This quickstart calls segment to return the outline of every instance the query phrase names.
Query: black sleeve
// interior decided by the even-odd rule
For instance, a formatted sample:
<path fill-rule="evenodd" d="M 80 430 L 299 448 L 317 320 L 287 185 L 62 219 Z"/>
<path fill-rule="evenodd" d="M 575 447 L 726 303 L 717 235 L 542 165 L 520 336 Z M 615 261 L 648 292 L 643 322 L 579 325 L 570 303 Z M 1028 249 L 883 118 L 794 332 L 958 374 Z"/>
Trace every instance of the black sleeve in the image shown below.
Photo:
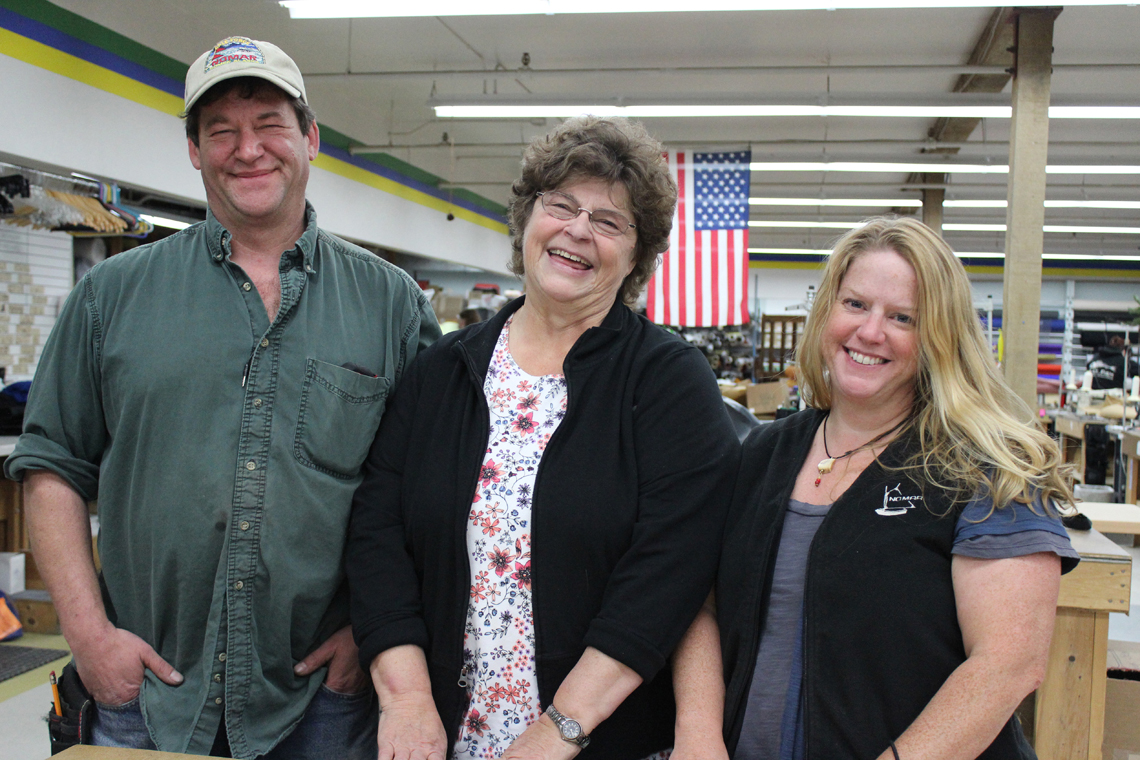
<path fill-rule="evenodd" d="M 652 678 L 664 665 L 699 610 L 711 589 L 719 556 L 721 535 L 739 456 L 739 444 L 712 373 L 702 353 L 683 345 L 664 354 L 645 375 L 637 391 L 634 418 L 634 441 L 638 471 L 638 515 L 629 549 L 618 561 L 608 581 L 601 610 L 588 629 L 584 642 L 632 668 L 647 681 Z"/>
<path fill-rule="evenodd" d="M 405 541 L 402 489 L 407 444 L 413 428 L 416 406 L 427 362 L 424 355 L 411 364 L 391 398 L 363 468 L 363 480 L 354 496 L 345 553 L 346 571 L 349 583 L 351 620 L 362 667 L 367 673 L 372 660 L 383 651 L 398 645 L 414 644 L 426 649 L 429 639 L 422 613 L 419 578 Z"/>

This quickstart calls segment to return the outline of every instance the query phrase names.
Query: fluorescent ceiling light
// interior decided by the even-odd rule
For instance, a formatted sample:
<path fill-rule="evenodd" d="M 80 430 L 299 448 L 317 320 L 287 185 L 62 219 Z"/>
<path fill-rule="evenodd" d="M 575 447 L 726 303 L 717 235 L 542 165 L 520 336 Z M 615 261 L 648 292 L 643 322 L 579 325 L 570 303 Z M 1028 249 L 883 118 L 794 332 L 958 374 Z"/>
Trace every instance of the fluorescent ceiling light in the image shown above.
<path fill-rule="evenodd" d="M 1008 166 L 947 163 L 825 162 L 751 162 L 750 169 L 756 172 L 853 172 L 876 173 L 943 173 L 1008 174 Z M 1127 175 L 1140 174 L 1140 166 L 1130 165 L 1047 165 L 1045 174 L 1116 174 Z"/>
<path fill-rule="evenodd" d="M 761 228 L 816 228 L 850 230 L 862 226 L 863 222 L 830 222 L 808 221 L 749 221 L 747 226 Z"/>
<path fill-rule="evenodd" d="M 765 228 L 799 228 L 852 230 L 862 226 L 863 222 L 786 221 L 753 220 L 748 222 L 748 227 Z M 1053 233 L 1098 234 L 1140 234 L 1140 227 L 1092 226 L 1062 225 L 1043 225 L 1043 231 Z M 948 223 L 941 226 L 944 231 L 1006 232 L 1006 224 L 961 223 L 957 224 Z"/>
<path fill-rule="evenodd" d="M 759 206 L 799 206 L 856 207 L 921 207 L 923 203 L 919 200 L 909 199 L 823 199 L 801 198 L 749 198 L 749 204 Z"/>
<path fill-rule="evenodd" d="M 604 105 L 492 105 L 438 105 L 433 107 L 438 118 L 496 118 L 501 119 L 570 118 L 587 114 L 605 117 L 621 116 L 636 118 L 778 117 L 782 116 L 815 117 L 840 116 L 894 118 L 984 118 L 1009 119 L 1012 112 L 1011 106 L 965 105 L 911 106 L 875 105 L 639 105 L 624 106 Z M 1064 107 L 1054 106 L 1049 109 L 1050 119 L 1140 119 L 1140 107 L 1124 106 L 1082 106 Z"/>
<path fill-rule="evenodd" d="M 390 0 L 279 0 L 294 19 L 335 18 L 518 15 L 541 15 L 623 13 L 650 13 L 704 11 L 851 10 L 857 9 L 960 8 L 992 7 L 992 0 L 931 0 L 925 3 L 914 0 L 657 0 L 651 4 L 643 0 L 479 0 L 421 0 L 415 3 L 395 3 Z M 1124 0 L 1071 0 L 1065 6 L 1114 5 L 1130 5 Z"/>
<path fill-rule="evenodd" d="M 756 206 L 853 207 L 869 207 L 917 208 L 922 206 L 922 201 L 915 199 L 845 199 L 793 198 L 754 198 L 749 198 L 749 204 Z M 1074 200 L 1045 200 L 1044 208 L 1136 209 L 1140 209 L 1140 201 Z M 942 206 L 953 208 L 1007 208 L 1007 200 L 945 200 Z"/>
<path fill-rule="evenodd" d="M 1053 233 L 1096 234 L 1140 234 L 1140 227 L 1094 226 L 1064 225 L 1046 225 L 1042 228 L 1044 232 Z M 942 229 L 948 231 L 970 231 L 993 232 L 1006 232 L 1006 224 L 943 224 Z"/>
<path fill-rule="evenodd" d="M 1078 260 L 1101 261 L 1140 262 L 1140 255 L 1112 255 L 1044 253 L 1041 258 L 1049 260 Z M 772 255 L 815 255 L 828 256 L 833 252 L 829 249 L 758 248 L 748 248 L 748 253 L 752 253 Z M 1004 259 L 1006 254 L 999 252 L 956 252 L 956 257 L 968 259 Z"/>
<path fill-rule="evenodd" d="M 156 226 L 177 230 L 181 230 L 191 226 L 191 223 L 171 219 L 147 214 L 140 214 L 140 218 L 147 221 Z"/>

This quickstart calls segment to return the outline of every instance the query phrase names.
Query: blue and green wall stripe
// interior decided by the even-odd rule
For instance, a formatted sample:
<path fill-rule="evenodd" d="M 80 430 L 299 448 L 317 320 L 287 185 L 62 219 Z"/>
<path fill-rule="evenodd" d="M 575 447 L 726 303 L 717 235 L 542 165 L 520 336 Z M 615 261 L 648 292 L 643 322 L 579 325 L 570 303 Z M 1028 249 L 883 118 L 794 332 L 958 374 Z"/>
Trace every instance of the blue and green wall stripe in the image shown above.
<path fill-rule="evenodd" d="M 0 0 L 0 53 L 175 116 L 182 112 L 184 81 L 187 65 L 150 49 L 126 37 L 44 0 Z M 385 153 L 351 156 L 350 148 L 363 144 L 322 124 L 322 150 L 314 165 L 344 177 L 437 210 L 454 213 L 456 217 L 505 234 L 507 230 L 503 206 L 464 189 L 439 189 L 442 179 Z"/>

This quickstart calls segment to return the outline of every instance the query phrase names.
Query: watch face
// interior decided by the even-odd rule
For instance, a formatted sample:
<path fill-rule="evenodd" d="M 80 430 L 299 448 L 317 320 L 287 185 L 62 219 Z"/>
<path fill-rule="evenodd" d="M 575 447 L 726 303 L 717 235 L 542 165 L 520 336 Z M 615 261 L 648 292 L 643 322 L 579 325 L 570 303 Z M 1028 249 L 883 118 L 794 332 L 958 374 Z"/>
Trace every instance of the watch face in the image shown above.
<path fill-rule="evenodd" d="M 571 719 L 566 719 L 561 726 L 561 732 L 564 738 L 568 740 L 572 740 L 576 739 L 581 735 L 582 731 L 580 724 L 578 722 Z"/>

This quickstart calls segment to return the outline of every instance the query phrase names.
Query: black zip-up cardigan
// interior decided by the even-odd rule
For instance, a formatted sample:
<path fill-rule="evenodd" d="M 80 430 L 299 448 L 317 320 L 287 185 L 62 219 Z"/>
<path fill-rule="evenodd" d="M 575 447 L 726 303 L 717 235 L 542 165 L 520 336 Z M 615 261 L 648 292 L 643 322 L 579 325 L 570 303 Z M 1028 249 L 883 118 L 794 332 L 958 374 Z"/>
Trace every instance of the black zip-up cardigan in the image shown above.
<path fill-rule="evenodd" d="M 900 465 L 914 449 L 914 439 L 906 434 L 885 449 L 878 462 L 871 463 L 829 510 L 811 543 L 805 581 L 803 667 L 805 756 L 811 760 L 873 760 L 909 727 L 965 656 L 951 576 L 953 537 L 963 503 L 952 504 L 940 488 L 924 488 L 890 467 Z M 725 735 L 731 755 L 739 740 L 771 588 L 771 578 L 788 501 L 824 413 L 810 409 L 751 434 L 744 443 L 741 469 L 725 530 L 725 540 L 717 582 L 717 610 L 726 680 Z M 1036 758 L 1013 716 L 979 758 L 1011 760 Z M 909 505 L 907 510 L 887 509 L 901 501 Z"/>
<path fill-rule="evenodd" d="M 698 350 L 616 303 L 601 325 L 583 333 L 563 362 L 569 395 L 566 415 L 548 443 L 535 480 L 532 505 L 532 591 L 539 698 L 544 708 L 589 645 L 634 669 L 645 681 L 595 732 L 582 757 L 634 760 L 672 745 L 675 714 L 668 659 L 712 586 L 739 447 L 707 361 Z M 354 631 L 365 670 L 379 653 L 397 645 L 415 644 L 426 651 L 435 702 L 448 735 L 450 754 L 468 697 L 460 684 L 470 579 L 465 529 L 490 429 L 483 385 L 494 347 L 507 317 L 523 304 L 520 298 L 487 321 L 446 336 L 417 357 L 389 402 L 354 501 L 346 555 Z"/>

